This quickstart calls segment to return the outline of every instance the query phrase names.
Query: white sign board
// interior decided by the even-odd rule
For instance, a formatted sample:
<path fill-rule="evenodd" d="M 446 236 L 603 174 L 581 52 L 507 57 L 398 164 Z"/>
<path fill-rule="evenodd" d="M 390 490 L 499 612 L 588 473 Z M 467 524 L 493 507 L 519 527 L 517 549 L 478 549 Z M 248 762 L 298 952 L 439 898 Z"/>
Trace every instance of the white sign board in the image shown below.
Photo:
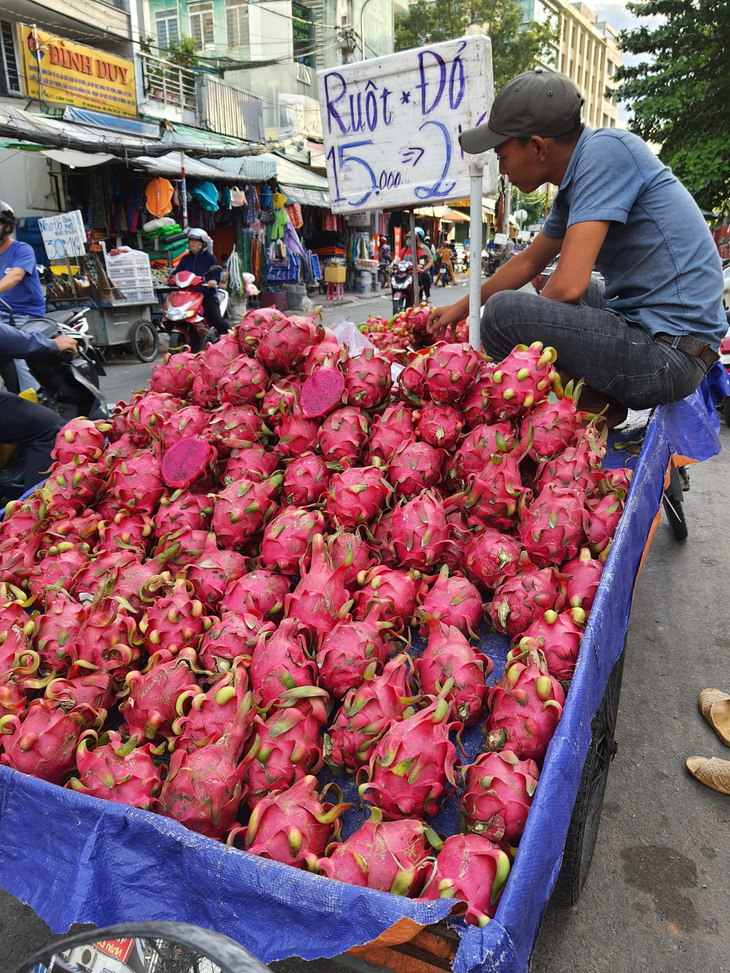
<path fill-rule="evenodd" d="M 464 38 L 317 72 L 331 210 L 335 212 L 432 205 L 469 197 L 469 155 L 462 152 L 458 139 L 460 133 L 487 120 L 493 99 L 491 41 L 482 35 Z M 485 169 L 484 193 L 493 191 L 496 181 L 496 157 Z"/>
<path fill-rule="evenodd" d="M 49 261 L 63 260 L 67 257 L 81 256 L 85 254 L 86 234 L 81 213 L 78 209 L 71 212 L 51 217 L 39 219 L 39 228 Z"/>
<path fill-rule="evenodd" d="M 505 245 L 508 240 L 508 235 L 501 232 L 497 232 L 494 236 L 494 241 L 496 245 Z"/>

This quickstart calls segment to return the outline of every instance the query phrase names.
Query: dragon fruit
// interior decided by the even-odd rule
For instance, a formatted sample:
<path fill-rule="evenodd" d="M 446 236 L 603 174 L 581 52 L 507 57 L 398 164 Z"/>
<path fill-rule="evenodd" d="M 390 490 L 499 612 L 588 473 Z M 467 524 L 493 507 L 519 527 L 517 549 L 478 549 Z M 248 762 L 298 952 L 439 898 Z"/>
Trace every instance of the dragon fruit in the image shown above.
<path fill-rule="evenodd" d="M 219 676 L 230 671 L 238 660 L 248 664 L 251 660 L 258 638 L 273 633 L 277 626 L 272 622 L 263 622 L 260 615 L 243 612 L 224 611 L 203 636 L 197 653 L 199 665 L 215 679 Z"/>
<path fill-rule="evenodd" d="M 608 494 L 597 499 L 591 498 L 587 501 L 588 513 L 585 535 L 591 551 L 594 555 L 599 555 L 608 550 L 612 541 L 623 511 L 623 501 L 614 494 Z M 578 551 L 573 551 L 571 555 L 575 555 Z"/>
<path fill-rule="evenodd" d="M 367 349 L 357 358 L 348 358 L 344 370 L 344 377 L 348 404 L 367 410 L 377 409 L 389 400 L 392 383 L 390 363 L 384 358 L 375 354 L 371 349 Z"/>
<path fill-rule="evenodd" d="M 269 428 L 277 433 L 281 421 L 287 416 L 301 413 L 299 398 L 302 382 L 296 375 L 288 375 L 272 380 L 258 410 Z"/>
<path fill-rule="evenodd" d="M 211 383 L 207 377 L 199 370 L 194 379 L 192 389 L 190 395 L 190 399 L 193 404 L 205 409 L 212 410 L 216 408 L 221 404 L 219 392 L 219 385 Z"/>
<path fill-rule="evenodd" d="M 472 647 L 462 633 L 453 626 L 444 626 L 436 618 L 430 618 L 427 623 L 428 629 L 428 642 L 426 648 L 415 664 L 422 692 L 427 695 L 436 696 L 443 695 L 451 704 L 453 716 L 465 726 L 473 725 L 481 721 L 485 711 L 485 702 L 488 691 L 486 681 L 493 670 L 493 663 L 487 656 Z"/>
<path fill-rule="evenodd" d="M 338 623 L 321 641 L 316 658 L 319 675 L 318 683 L 337 699 L 342 699 L 349 690 L 356 688 L 367 678 L 371 678 L 382 669 L 389 656 L 389 646 L 384 634 L 393 624 L 379 620 L 373 614 L 360 621 L 354 620 L 349 616 Z"/>
<path fill-rule="evenodd" d="M 207 345 L 204 355 L 201 356 L 200 371 L 211 385 L 217 385 L 229 367 L 241 354 L 241 350 L 236 335 L 230 332 L 222 336 L 213 344 Z"/>
<path fill-rule="evenodd" d="M 100 725 L 103 717 L 87 706 L 75 707 L 68 713 L 62 704 L 45 699 L 36 699 L 31 702 L 22 720 L 13 714 L 0 717 L 0 731 L 3 751 L 0 757 L 0 763 L 22 772 L 56 784 L 62 784 L 75 767 L 75 752 L 78 741 L 82 733 L 94 725 Z"/>
<path fill-rule="evenodd" d="M 515 576 L 523 565 L 522 550 L 518 542 L 510 536 L 489 528 L 483 528 L 471 533 L 466 540 L 462 555 L 462 565 L 465 572 L 472 581 L 486 589 L 495 589 L 506 580 Z"/>
<path fill-rule="evenodd" d="M 463 440 L 459 448 L 454 455 L 451 467 L 457 480 L 462 483 L 466 482 L 471 475 L 481 473 L 494 456 L 509 452 L 515 448 L 515 435 L 511 424 L 504 420 L 490 424 L 482 424 L 472 429 Z"/>
<path fill-rule="evenodd" d="M 523 832 L 539 776 L 537 765 L 533 760 L 521 760 L 511 751 L 498 753 L 490 752 L 479 754 L 473 763 L 464 768 L 462 772 L 465 784 L 460 804 L 460 812 L 467 830 L 495 842 L 504 840 L 512 844 L 519 840 Z"/>
<path fill-rule="evenodd" d="M 449 540 L 449 529 L 443 504 L 433 492 L 425 491 L 417 496 L 395 507 L 393 513 L 391 550 L 398 563 L 407 568 L 426 570 L 440 561 Z"/>
<path fill-rule="evenodd" d="M 536 462 L 540 463 L 556 456 L 569 446 L 574 444 L 577 432 L 584 416 L 577 410 L 578 400 L 584 383 L 579 382 L 575 385 L 570 381 L 565 387 L 563 397 L 555 402 L 545 399 L 537 403 L 528 415 L 522 419 L 520 430 L 522 439 L 531 433 L 533 439 L 528 453 Z"/>
<path fill-rule="evenodd" d="M 585 613 L 580 607 L 558 613 L 550 610 L 526 629 L 516 648 L 512 650 L 511 656 L 519 657 L 528 655 L 531 648 L 539 648 L 543 653 L 549 674 L 562 682 L 569 682 L 573 676 L 584 632 Z"/>
<path fill-rule="evenodd" d="M 156 450 L 146 449 L 123 461 L 114 466 L 109 475 L 106 495 L 120 506 L 131 511 L 135 511 L 138 507 L 146 512 L 154 508 L 166 492 L 166 487 L 162 474 L 160 457 Z"/>
<path fill-rule="evenodd" d="M 51 669 L 58 675 L 65 674 L 76 659 L 76 638 L 86 615 L 85 609 L 62 588 L 48 600 L 45 613 L 39 614 L 34 621 L 33 641 L 40 658 L 41 667 Z"/>
<path fill-rule="evenodd" d="M 162 784 L 160 764 L 153 759 L 161 754 L 162 747 L 154 748 L 148 743 L 138 748 L 138 737 L 133 737 L 124 742 L 119 732 L 109 730 L 100 738 L 96 731 L 90 730 L 82 734 L 76 749 L 76 764 L 79 776 L 71 778 L 66 786 L 71 789 L 95 797 L 129 805 L 145 810 L 153 811 L 157 810 L 157 800 Z M 94 744 L 93 749 L 88 748 L 92 740 Z"/>
<path fill-rule="evenodd" d="M 44 691 L 44 697 L 53 702 L 60 702 L 68 712 L 76 707 L 85 705 L 98 712 L 109 712 L 115 700 L 112 676 L 108 673 L 97 671 L 73 679 L 59 678 L 51 679 L 46 685 Z"/>
<path fill-rule="evenodd" d="M 252 479 L 261 481 L 271 476 L 277 468 L 279 461 L 278 455 L 259 446 L 243 448 L 235 448 L 223 467 L 220 479 L 224 486 L 228 485 L 243 478 Z"/>
<path fill-rule="evenodd" d="M 262 633 L 256 643 L 250 665 L 249 671 L 250 683 L 259 704 L 265 708 L 275 701 L 285 690 L 301 686 L 315 686 L 317 679 L 317 668 L 312 658 L 308 655 L 306 641 L 298 621 L 290 618 L 283 620 L 273 634 Z"/>
<path fill-rule="evenodd" d="M 307 379 L 303 382 L 299 394 L 299 401 L 303 415 L 308 418 L 314 418 L 326 415 L 342 404 L 344 399 L 345 385 L 344 379 L 339 369 L 332 367 L 315 368 Z"/>
<path fill-rule="evenodd" d="M 514 454 L 495 454 L 481 472 L 470 477 L 464 500 L 464 506 L 469 520 L 475 519 L 480 524 L 497 530 L 510 531 L 515 520 L 520 502 L 528 504 L 532 497 L 531 491 L 524 487 L 521 481 L 518 457 Z"/>
<path fill-rule="evenodd" d="M 548 482 L 530 504 L 521 504 L 519 536 L 522 546 L 534 563 L 543 566 L 558 564 L 565 559 L 576 556 L 589 526 L 589 516 L 585 504 L 585 493 L 579 487 L 567 488 Z"/>
<path fill-rule="evenodd" d="M 311 345 L 305 350 L 303 358 L 298 367 L 299 374 L 304 381 L 312 375 L 314 371 L 323 368 L 334 368 L 341 369 L 348 356 L 346 350 L 340 347 L 335 334 L 329 329 L 325 329 L 322 339 Z"/>
<path fill-rule="evenodd" d="M 32 595 L 43 597 L 52 589 L 70 588 L 76 575 L 89 562 L 89 553 L 86 545 L 77 546 L 69 542 L 62 542 L 48 549 L 47 556 L 28 571 L 27 585 Z"/>
<path fill-rule="evenodd" d="M 200 691 L 193 674 L 199 669 L 195 652 L 192 648 L 183 648 L 175 658 L 164 652 L 152 654 L 144 671 L 132 670 L 126 675 L 125 686 L 128 694 L 118 707 L 125 717 L 127 733 L 153 742 L 172 739 L 172 722 L 181 714 L 178 705 L 180 698 L 194 697 Z"/>
<path fill-rule="evenodd" d="M 496 629 L 512 637 L 523 632 L 549 609 L 560 611 L 565 604 L 565 589 L 564 578 L 553 566 L 540 569 L 531 569 L 525 568 L 513 577 L 507 579 L 495 589 L 494 598 L 489 607 L 490 616 Z"/>
<path fill-rule="evenodd" d="M 294 414 L 283 418 L 278 428 L 279 439 L 274 448 L 277 453 L 285 459 L 299 457 L 306 453 L 311 452 L 317 441 L 319 427 L 315 420 L 307 419 L 298 415 Z"/>
<path fill-rule="evenodd" d="M 368 451 L 368 459 L 372 464 L 377 459 L 383 464 L 387 464 L 400 446 L 406 442 L 412 442 L 416 439 L 412 410 L 403 403 L 386 407 L 382 414 L 375 419 L 372 427 Z"/>
<path fill-rule="evenodd" d="M 323 535 L 317 533 L 312 540 L 311 561 L 308 572 L 302 569 L 299 583 L 292 593 L 286 595 L 284 601 L 284 617 L 295 618 L 306 632 L 311 643 L 316 642 L 333 629 L 337 622 L 346 616 L 352 603 L 344 584 L 344 577 L 347 569 L 344 562 L 334 569 L 325 547 Z"/>
<path fill-rule="evenodd" d="M 183 405 L 183 401 L 168 393 L 158 394 L 147 392 L 140 392 L 133 396 L 124 411 L 130 436 L 141 446 L 146 446 L 152 441 L 159 441 L 164 432 L 167 420 L 180 410 Z"/>
<path fill-rule="evenodd" d="M 407 653 L 402 653 L 390 660 L 379 675 L 366 671 L 360 684 L 348 691 L 336 718 L 324 740 L 324 752 L 327 763 L 338 773 L 342 768 L 351 773 L 368 764 L 374 745 L 391 724 L 414 714 L 416 701 L 410 690 L 411 665 Z"/>
<path fill-rule="evenodd" d="M 243 724 L 248 731 L 244 734 L 247 739 L 255 713 L 254 696 L 248 689 L 247 668 L 239 663 L 226 673 L 206 692 L 200 692 L 192 698 L 189 713 L 173 721 L 172 728 L 175 738 L 169 743 L 172 750 L 193 750 L 217 741 L 234 725 Z"/>
<path fill-rule="evenodd" d="M 587 491 L 592 487 L 592 473 L 600 468 L 602 458 L 605 453 L 605 446 L 607 433 L 605 427 L 601 432 L 597 431 L 595 425 L 591 423 L 577 432 L 575 445 L 569 446 L 555 457 L 547 460 L 539 465 L 536 480 L 536 484 L 539 490 L 549 482 L 571 487 L 577 485 L 581 486 Z"/>
<path fill-rule="evenodd" d="M 366 412 L 358 408 L 347 406 L 331 412 L 324 420 L 318 430 L 316 438 L 317 444 L 323 456 L 328 463 L 340 463 L 344 465 L 356 465 L 368 436 L 368 424 Z"/>
<path fill-rule="evenodd" d="M 434 583 L 429 590 L 417 612 L 418 618 L 422 621 L 420 633 L 424 638 L 428 633 L 428 620 L 432 618 L 447 626 L 455 626 L 462 634 L 477 638 L 483 614 L 483 606 L 481 597 L 476 587 L 465 578 L 458 576 L 450 576 L 448 567 L 444 565 Z"/>
<path fill-rule="evenodd" d="M 80 514 L 85 507 L 93 506 L 99 492 L 103 489 L 105 481 L 96 466 L 88 465 L 80 467 L 72 463 L 64 465 L 54 463 L 44 484 L 39 490 L 43 499 L 48 516 L 61 519 Z M 154 482 L 150 481 L 153 505 L 157 501 Z M 136 457 L 132 457 L 127 463 L 133 463 Z"/>
<path fill-rule="evenodd" d="M 473 428 L 486 422 L 491 422 L 496 418 L 491 405 L 492 382 L 491 377 L 496 367 L 494 363 L 487 360 L 485 355 L 479 362 L 479 370 L 470 390 L 459 406 L 468 427 Z"/>
<path fill-rule="evenodd" d="M 19 652 L 12 660 L 4 659 L 0 674 L 0 717 L 13 715 L 22 720 L 27 712 L 30 697 L 48 682 L 47 678 L 39 678 L 38 673 L 40 660 L 37 653 L 29 649 Z"/>
<path fill-rule="evenodd" d="M 217 468 L 218 450 L 205 439 L 193 437 L 186 437 L 173 444 L 163 455 L 161 467 L 162 476 L 167 486 L 173 489 L 192 489 L 202 491 L 214 484 Z"/>
<path fill-rule="evenodd" d="M 267 570 L 260 569 L 244 574 L 229 585 L 219 605 L 219 610 L 239 613 L 250 612 L 262 618 L 275 618 L 283 612 L 284 598 L 290 591 L 290 579 Z"/>
<path fill-rule="evenodd" d="M 51 457 L 56 462 L 63 464 L 71 463 L 81 465 L 97 460 L 101 457 L 105 442 L 105 435 L 111 428 L 109 423 L 95 422 L 85 418 L 75 418 L 68 422 L 58 434 Z"/>
<path fill-rule="evenodd" d="M 488 698 L 490 714 L 483 728 L 486 750 L 499 752 L 503 751 L 514 752 L 520 759 L 541 762 L 562 714 L 565 695 L 559 681 L 547 673 L 544 659 L 539 652 L 533 649 L 527 659 L 527 664 L 516 660 L 507 665 L 502 681 L 490 690 Z"/>
<path fill-rule="evenodd" d="M 484 926 L 494 915 L 503 889 L 509 876 L 510 862 L 508 854 L 486 838 L 476 834 L 453 835 L 446 839 L 437 857 L 435 871 L 421 898 L 427 901 L 441 898 L 458 899 L 468 902 L 468 909 L 465 915 L 466 920 L 470 925 Z"/>
<path fill-rule="evenodd" d="M 355 595 L 354 617 L 360 621 L 369 615 L 374 607 L 377 611 L 376 617 L 382 620 L 394 622 L 395 630 L 400 631 L 409 623 L 428 588 L 418 572 L 401 570 L 379 565 L 367 572 L 358 580 L 361 586 Z"/>
<path fill-rule="evenodd" d="M 426 361 L 426 374 L 425 385 L 427 393 L 434 402 L 453 405 L 463 400 L 468 393 L 478 373 L 478 359 L 477 354 L 468 343 L 454 344 L 439 342 L 432 349 Z"/>
<path fill-rule="evenodd" d="M 261 445 L 271 433 L 269 429 L 264 423 L 262 419 L 252 407 L 244 405 L 235 406 L 227 404 L 216 412 L 210 420 L 208 434 L 213 441 L 217 449 L 226 455 L 236 449 L 243 449 Z"/>
<path fill-rule="evenodd" d="M 162 362 L 153 369 L 149 382 L 151 390 L 158 393 L 168 393 L 183 399 L 187 398 L 191 392 L 194 379 L 198 369 L 198 361 L 192 353 L 181 352 L 174 355 L 166 354 Z"/>
<path fill-rule="evenodd" d="M 212 620 L 205 615 L 205 608 L 201 601 L 192 597 L 194 589 L 189 581 L 178 578 L 169 592 L 155 600 L 147 609 L 139 624 L 139 630 L 144 637 L 147 650 L 153 654 L 160 646 L 172 655 L 176 655 L 185 647 L 196 649 L 202 635 L 212 625 Z"/>
<path fill-rule="evenodd" d="M 254 717 L 250 745 L 245 754 L 242 763 L 247 791 L 247 805 L 252 808 L 271 791 L 284 790 L 309 773 L 317 774 L 323 765 L 320 734 L 327 720 L 327 704 L 329 697 L 325 690 L 314 686 L 302 686 L 283 692 L 264 720 L 259 714 Z"/>
<path fill-rule="evenodd" d="M 136 622 L 130 613 L 124 599 L 106 597 L 103 588 L 87 608 L 75 638 L 73 649 L 69 648 L 69 655 L 73 652 L 76 657 L 69 670 L 69 677 L 74 677 L 90 666 L 116 676 L 121 676 L 138 660 L 141 654 Z"/>
<path fill-rule="evenodd" d="M 388 478 L 398 498 L 412 497 L 431 487 L 438 485 L 441 479 L 441 471 L 444 453 L 424 441 L 404 442 L 392 456 L 388 464 Z"/>
<path fill-rule="evenodd" d="M 464 420 L 460 413 L 451 405 L 428 402 L 421 409 L 413 413 L 413 417 L 416 423 L 416 432 L 420 440 L 434 447 L 444 450 L 449 451 L 454 449 L 464 427 Z"/>
<path fill-rule="evenodd" d="M 289 506 L 282 509 L 265 527 L 261 547 L 260 561 L 263 567 L 287 576 L 299 575 L 300 567 L 309 567 L 311 542 L 316 534 L 323 534 L 325 526 L 324 516 L 317 510 L 312 510 L 301 507 Z"/>
<path fill-rule="evenodd" d="M 433 830 L 422 821 L 415 819 L 384 821 L 381 810 L 371 806 L 369 820 L 343 842 L 330 844 L 326 850 L 326 856 L 318 861 L 318 871 L 326 876 L 349 884 L 411 897 L 418 896 L 432 867 L 433 850 L 441 847 L 441 841 Z"/>
<path fill-rule="evenodd" d="M 291 372 L 296 364 L 303 358 L 306 350 L 311 346 L 320 342 L 324 336 L 321 324 L 312 317 L 289 316 L 275 322 L 262 337 L 256 350 L 256 358 L 272 371 L 285 375 Z"/>
<path fill-rule="evenodd" d="M 352 805 L 341 803 L 341 794 L 338 795 L 339 804 L 325 803 L 328 791 L 335 786 L 330 784 L 318 795 L 318 781 L 312 774 L 300 779 L 284 792 L 276 792 L 262 798 L 253 810 L 247 826 L 242 829 L 236 829 L 229 840 L 230 844 L 238 833 L 242 833 L 244 850 L 253 855 L 316 872 L 319 860 L 331 840 L 339 837 L 341 827 L 338 818 Z"/>
<path fill-rule="evenodd" d="M 221 402 L 227 402 L 235 406 L 257 406 L 265 395 L 270 379 L 269 371 L 258 361 L 243 355 L 234 360 L 221 375 L 219 381 L 219 393 Z"/>
<path fill-rule="evenodd" d="M 492 374 L 493 388 L 489 403 L 497 416 L 509 418 L 518 417 L 529 411 L 538 402 L 548 397 L 554 386 L 559 387 L 559 380 L 553 364 L 557 356 L 555 349 L 549 347 L 543 348 L 542 342 L 536 341 L 529 346 L 518 344 L 507 357 L 500 362 Z"/>
<path fill-rule="evenodd" d="M 124 549 L 134 551 L 144 558 L 149 548 L 154 531 L 154 523 L 146 513 L 138 512 L 131 514 L 124 510 L 120 510 L 110 522 L 98 521 L 98 541 L 96 547 L 96 553 L 104 550 L 117 551 Z"/>
<path fill-rule="evenodd" d="M 385 820 L 391 820 L 413 816 L 422 818 L 432 816 L 438 811 L 440 803 L 455 790 L 456 751 L 449 739 L 449 732 L 461 724 L 449 722 L 450 704 L 445 698 L 434 698 L 427 707 L 391 726 L 375 745 L 369 763 L 367 777 L 359 786 L 360 795 L 382 810 Z M 358 774 L 358 780 L 364 775 L 362 769 Z"/>
<path fill-rule="evenodd" d="M 211 418 L 210 414 L 199 406 L 192 404 L 181 409 L 172 416 L 168 418 L 161 430 L 161 442 L 163 450 L 169 448 L 180 439 L 188 437 L 205 437 Z"/>
<path fill-rule="evenodd" d="M 589 611 L 593 604 L 604 567 L 605 559 L 604 554 L 594 559 L 589 548 L 583 546 L 576 557 L 563 564 L 560 570 L 565 579 L 567 603 L 574 607 L 582 608 L 585 612 Z"/>
<path fill-rule="evenodd" d="M 306 452 L 300 456 L 292 458 L 288 463 L 285 471 L 282 489 L 283 497 L 287 503 L 300 506 L 315 503 L 321 499 L 328 489 L 330 474 L 325 460 L 320 456 L 312 452 Z"/>
<path fill-rule="evenodd" d="M 240 547 L 251 541 L 274 511 L 276 505 L 274 498 L 284 478 L 281 474 L 274 474 L 267 479 L 260 481 L 242 479 L 231 484 L 218 492 L 215 497 L 212 525 L 218 541 L 224 548 Z"/>
<path fill-rule="evenodd" d="M 232 583 L 243 575 L 246 569 L 246 561 L 242 555 L 232 550 L 219 550 L 216 541 L 216 535 L 211 532 L 206 535 L 204 547 L 198 556 L 190 559 L 186 566 L 186 577 L 196 598 L 202 602 L 205 608 L 215 609 Z"/>
<path fill-rule="evenodd" d="M 352 532 L 340 530 L 328 538 L 327 544 L 333 569 L 344 563 L 346 568 L 344 579 L 344 586 L 352 593 L 356 587 L 358 575 L 376 564 L 371 547 L 358 531 Z"/>
<path fill-rule="evenodd" d="M 357 467 L 353 466 L 332 475 L 327 493 L 327 513 L 332 522 L 339 527 L 354 527 L 361 523 L 369 524 L 378 519 L 391 492 L 379 469 L 373 466 L 367 467 Z"/>
<path fill-rule="evenodd" d="M 160 504 L 152 519 L 156 536 L 161 537 L 183 527 L 199 530 L 205 529 L 210 523 L 213 511 L 213 501 L 205 496 L 181 490 L 177 490 L 169 496 L 162 496 Z"/>
<path fill-rule="evenodd" d="M 400 397 L 406 402 L 415 406 L 419 406 L 427 399 L 426 384 L 426 373 L 430 349 L 410 353 L 407 363 L 398 377 L 397 386 Z"/>

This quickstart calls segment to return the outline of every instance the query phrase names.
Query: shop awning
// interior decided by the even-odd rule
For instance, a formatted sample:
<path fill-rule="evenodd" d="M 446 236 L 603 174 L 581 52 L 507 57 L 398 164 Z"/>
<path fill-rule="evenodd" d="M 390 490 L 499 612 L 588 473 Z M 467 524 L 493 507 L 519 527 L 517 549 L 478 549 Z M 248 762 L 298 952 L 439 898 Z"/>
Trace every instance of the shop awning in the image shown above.
<path fill-rule="evenodd" d="M 242 182 L 265 182 L 275 177 L 290 202 L 327 208 L 330 204 L 327 179 L 275 153 L 261 153 L 263 154 L 235 158 L 205 159 L 204 161 L 229 173 Z"/>
<path fill-rule="evenodd" d="M 172 152 L 158 158 L 141 156 L 134 159 L 134 165 L 138 165 L 158 175 L 175 178 L 180 178 L 181 168 L 184 164 L 186 177 L 197 178 L 215 182 L 233 182 L 236 178 L 218 167 L 190 157 L 183 153 L 177 152 Z"/>
<path fill-rule="evenodd" d="M 281 191 L 286 195 L 288 203 L 296 203 L 302 205 L 307 205 L 329 209 L 330 205 L 329 194 L 320 190 L 286 186 L 280 183 Z"/>
<path fill-rule="evenodd" d="M 84 152 L 71 149 L 43 149 L 41 154 L 57 162 L 68 166 L 72 168 L 91 167 L 104 164 L 115 159 L 114 155 L 107 153 Z"/>

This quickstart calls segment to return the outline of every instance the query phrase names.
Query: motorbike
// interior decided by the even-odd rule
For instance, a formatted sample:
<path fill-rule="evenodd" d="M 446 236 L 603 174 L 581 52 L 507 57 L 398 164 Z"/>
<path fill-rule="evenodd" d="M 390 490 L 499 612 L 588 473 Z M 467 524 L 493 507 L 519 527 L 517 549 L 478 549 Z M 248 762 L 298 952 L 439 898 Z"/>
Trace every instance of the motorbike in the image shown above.
<path fill-rule="evenodd" d="M 392 301 L 393 315 L 397 314 L 409 307 L 413 305 L 413 268 L 411 262 L 401 259 L 391 277 Z"/>
<path fill-rule="evenodd" d="M 168 284 L 172 289 L 164 303 L 162 315 L 162 324 L 169 334 L 169 349 L 172 354 L 183 350 L 187 346 L 195 353 L 218 339 L 218 333 L 205 320 L 203 310 L 204 288 L 207 282 L 205 278 L 188 271 L 177 271 L 168 279 Z M 228 310 L 228 293 L 217 287 L 216 293 L 221 309 L 221 316 L 225 317 Z M 219 270 L 218 266 L 212 266 L 208 272 Z"/>
<path fill-rule="evenodd" d="M 727 312 L 729 330 L 725 337 L 721 342 L 719 350 L 720 357 L 720 361 L 723 367 L 730 373 L 730 312 Z M 730 426 L 730 396 L 724 396 L 721 406 L 726 425 Z"/>
<path fill-rule="evenodd" d="M 390 279 L 391 275 L 390 268 L 391 259 L 390 254 L 390 247 L 384 244 L 379 253 L 379 262 L 377 274 L 381 289 L 390 286 Z"/>
<path fill-rule="evenodd" d="M 492 251 L 487 251 L 482 254 L 482 272 L 484 276 L 490 276 L 495 273 L 499 266 L 499 257 Z"/>
<path fill-rule="evenodd" d="M 440 260 L 436 278 L 434 283 L 443 287 L 449 286 L 451 283 L 451 279 L 448 267 Z"/>

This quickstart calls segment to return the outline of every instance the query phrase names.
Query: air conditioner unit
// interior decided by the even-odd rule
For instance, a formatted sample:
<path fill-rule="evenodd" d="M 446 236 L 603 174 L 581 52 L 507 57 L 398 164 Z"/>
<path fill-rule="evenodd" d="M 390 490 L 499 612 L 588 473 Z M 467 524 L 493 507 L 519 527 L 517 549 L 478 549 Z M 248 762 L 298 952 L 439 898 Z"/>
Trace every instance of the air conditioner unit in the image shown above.
<path fill-rule="evenodd" d="M 297 81 L 308 84 L 312 83 L 311 82 L 311 77 L 310 72 L 308 66 L 302 63 L 297 62 Z"/>

